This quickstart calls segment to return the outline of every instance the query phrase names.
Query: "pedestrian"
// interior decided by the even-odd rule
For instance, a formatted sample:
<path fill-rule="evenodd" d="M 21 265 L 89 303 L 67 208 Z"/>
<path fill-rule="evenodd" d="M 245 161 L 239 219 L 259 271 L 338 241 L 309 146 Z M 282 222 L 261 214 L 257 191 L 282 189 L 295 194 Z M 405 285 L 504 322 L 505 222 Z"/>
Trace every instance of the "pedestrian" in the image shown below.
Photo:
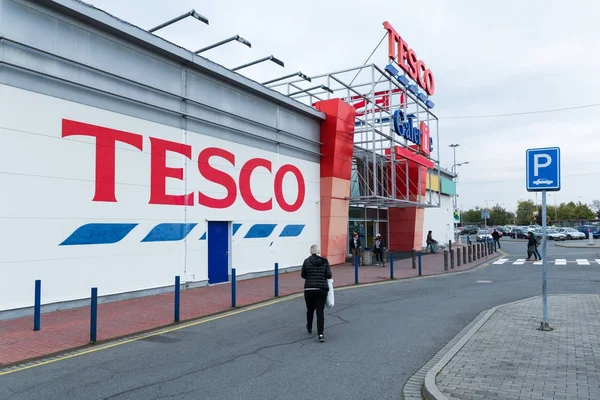
<path fill-rule="evenodd" d="M 434 255 L 436 253 L 436 249 L 435 244 L 436 246 L 437 242 L 432 236 L 432 232 L 431 229 L 428 233 L 426 241 L 426 245 L 427 245 L 425 253 L 427 254 L 428 251 L 431 247 L 431 251 Z"/>
<path fill-rule="evenodd" d="M 540 244 L 540 240 L 537 239 L 537 237 L 535 238 L 536 240 L 535 253 L 537 257 L 537 258 L 541 260 L 542 257 L 541 256 L 539 252 L 538 248 Z"/>
<path fill-rule="evenodd" d="M 529 231 L 528 238 L 528 243 L 527 252 L 528 256 L 526 260 L 527 261 L 531 261 L 531 257 L 534 256 L 536 262 L 538 259 L 538 255 L 537 257 L 536 250 L 537 240 L 531 231 L 530 233 Z"/>
<path fill-rule="evenodd" d="M 382 238 L 380 234 L 378 233 L 377 233 L 374 240 L 374 246 L 373 253 L 375 254 L 376 258 L 376 265 L 384 266 L 383 265 L 383 255 L 384 243 Z"/>
<path fill-rule="evenodd" d="M 354 262 L 356 257 L 360 258 L 360 254 L 361 242 L 357 232 L 353 232 L 352 238 L 350 240 L 349 247 L 351 251 L 352 257 Z"/>
<path fill-rule="evenodd" d="M 500 236 L 499 232 L 495 229 L 494 228 L 492 235 L 494 242 L 498 247 L 499 248 L 501 248 L 500 241 Z"/>
<path fill-rule="evenodd" d="M 317 315 L 317 326 L 318 340 L 324 343 L 324 310 L 329 289 L 328 279 L 332 279 L 331 269 L 327 259 L 319 255 L 319 247 L 313 244 L 310 249 L 311 255 L 304 261 L 301 272 L 301 277 L 305 280 L 304 289 L 304 295 L 307 311 L 307 319 L 306 328 L 309 334 L 312 334 L 313 320 L 315 310 Z"/>

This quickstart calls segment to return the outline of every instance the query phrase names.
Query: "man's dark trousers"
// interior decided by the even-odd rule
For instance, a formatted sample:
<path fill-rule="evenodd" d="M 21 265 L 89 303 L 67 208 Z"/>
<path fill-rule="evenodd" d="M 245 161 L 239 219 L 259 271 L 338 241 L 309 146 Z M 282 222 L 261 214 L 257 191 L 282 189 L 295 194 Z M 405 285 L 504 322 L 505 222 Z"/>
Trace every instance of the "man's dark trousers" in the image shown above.
<path fill-rule="evenodd" d="M 324 334 L 324 310 L 327 296 L 327 292 L 324 290 L 320 290 L 305 290 L 304 294 L 307 310 L 307 328 L 310 328 L 312 330 L 314 314 L 316 310 L 317 316 L 317 331 L 319 335 Z"/>

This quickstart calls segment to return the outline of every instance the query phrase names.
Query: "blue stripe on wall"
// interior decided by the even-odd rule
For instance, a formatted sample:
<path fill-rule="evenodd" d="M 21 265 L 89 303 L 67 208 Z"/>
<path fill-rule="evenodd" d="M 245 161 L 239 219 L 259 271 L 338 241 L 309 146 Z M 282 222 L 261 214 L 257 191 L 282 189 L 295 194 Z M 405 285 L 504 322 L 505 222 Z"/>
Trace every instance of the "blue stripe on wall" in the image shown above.
<path fill-rule="evenodd" d="M 299 236 L 302 232 L 305 226 L 306 225 L 287 225 L 283 230 L 279 236 L 282 237 L 295 237 Z"/>
<path fill-rule="evenodd" d="M 250 229 L 244 238 L 265 238 L 269 237 L 277 225 L 275 224 L 254 224 Z"/>
<path fill-rule="evenodd" d="M 136 223 L 93 223 L 89 224 L 86 224 L 78 228 L 66 239 L 59 246 L 84 245 L 111 244 L 119 242 L 129 234 L 138 224 Z"/>
<path fill-rule="evenodd" d="M 236 233 L 242 225 L 243 224 L 233 224 L 233 231 L 232 235 L 235 235 Z"/>
<path fill-rule="evenodd" d="M 183 240 L 198 223 L 190 223 L 186 224 L 180 223 L 164 223 L 158 225 L 154 227 L 142 241 L 143 242 L 152 242 L 175 241 Z"/>

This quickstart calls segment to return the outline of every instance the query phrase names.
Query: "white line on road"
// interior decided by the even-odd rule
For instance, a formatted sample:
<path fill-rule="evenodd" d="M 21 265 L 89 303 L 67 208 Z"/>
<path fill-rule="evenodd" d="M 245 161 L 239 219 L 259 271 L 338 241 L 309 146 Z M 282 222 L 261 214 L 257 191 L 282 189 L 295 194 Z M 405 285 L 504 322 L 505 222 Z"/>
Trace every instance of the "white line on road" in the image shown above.
<path fill-rule="evenodd" d="M 481 283 L 485 284 L 492 283 L 492 281 L 486 280 L 479 280 L 475 282 L 477 283 Z"/>
<path fill-rule="evenodd" d="M 596 259 L 596 261 L 595 259 L 596 263 L 600 264 L 600 259 Z"/>
<path fill-rule="evenodd" d="M 508 259 L 500 259 L 495 262 L 492 264 L 500 265 L 505 263 L 510 260 Z"/>
<path fill-rule="evenodd" d="M 515 265 L 523 265 L 525 263 L 525 259 L 518 259 L 512 264 Z"/>
<path fill-rule="evenodd" d="M 576 260 L 578 265 L 590 265 L 590 262 L 586 259 L 578 259 Z"/>
<path fill-rule="evenodd" d="M 565 265 L 567 264 L 567 260 L 565 259 L 556 259 L 555 261 L 555 265 Z"/>
<path fill-rule="evenodd" d="M 541 260 L 540 261 L 536 261 L 532 264 L 537 265 L 542 265 L 543 263 Z"/>

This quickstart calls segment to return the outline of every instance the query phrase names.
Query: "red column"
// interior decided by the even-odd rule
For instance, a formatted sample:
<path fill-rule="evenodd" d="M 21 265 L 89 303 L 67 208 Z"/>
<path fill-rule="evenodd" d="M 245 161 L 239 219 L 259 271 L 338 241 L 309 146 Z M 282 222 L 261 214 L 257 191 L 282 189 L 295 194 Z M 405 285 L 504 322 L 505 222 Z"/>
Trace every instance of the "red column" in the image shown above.
<path fill-rule="evenodd" d="M 415 249 L 419 252 L 423 246 L 423 235 L 424 209 L 415 207 L 407 208 L 390 208 L 388 212 L 389 236 L 389 248 L 392 251 L 407 252 Z"/>
<path fill-rule="evenodd" d="M 345 263 L 348 226 L 349 200 L 353 150 L 353 137 L 355 118 L 355 109 L 340 99 L 332 99 L 319 102 L 314 105 L 316 109 L 326 114 L 326 120 L 322 123 L 320 132 L 321 150 L 320 176 L 321 190 L 320 198 L 321 212 L 321 251 L 323 256 L 328 258 L 331 265 Z"/>
<path fill-rule="evenodd" d="M 426 193 L 426 176 L 428 168 L 433 168 L 433 162 L 426 157 L 419 153 L 416 146 L 406 148 L 396 145 L 394 149 L 396 192 L 396 198 L 405 199 L 412 202 L 422 202 Z M 405 252 L 414 250 L 422 250 L 424 214 L 424 209 L 415 206 L 404 208 L 389 208 L 388 219 L 390 236 L 389 241 L 389 250 Z M 391 150 L 386 148 L 386 155 L 391 158 Z M 391 171 L 389 189 L 391 193 Z"/>

